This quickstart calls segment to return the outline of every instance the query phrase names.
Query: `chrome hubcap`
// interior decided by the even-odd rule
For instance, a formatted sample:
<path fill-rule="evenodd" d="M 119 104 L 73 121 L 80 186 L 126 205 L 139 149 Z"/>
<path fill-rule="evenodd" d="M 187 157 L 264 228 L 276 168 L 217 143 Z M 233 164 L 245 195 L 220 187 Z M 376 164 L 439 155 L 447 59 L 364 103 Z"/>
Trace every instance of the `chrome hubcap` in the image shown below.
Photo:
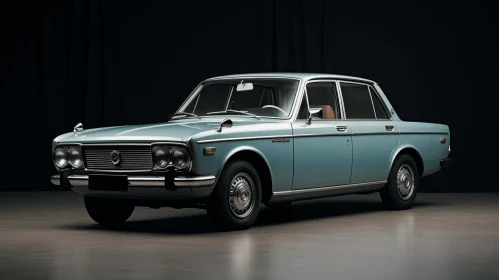
<path fill-rule="evenodd" d="M 401 199 L 405 200 L 409 199 L 412 195 L 414 191 L 414 174 L 412 169 L 409 165 L 405 164 L 399 168 L 399 169 L 397 173 L 397 190 L 399 195 Z"/>
<path fill-rule="evenodd" d="M 243 218 L 249 215 L 254 207 L 255 203 L 254 196 L 254 185 L 253 181 L 249 175 L 243 172 L 236 175 L 232 180 L 229 190 L 229 205 L 232 212 L 235 216 L 239 218 Z"/>

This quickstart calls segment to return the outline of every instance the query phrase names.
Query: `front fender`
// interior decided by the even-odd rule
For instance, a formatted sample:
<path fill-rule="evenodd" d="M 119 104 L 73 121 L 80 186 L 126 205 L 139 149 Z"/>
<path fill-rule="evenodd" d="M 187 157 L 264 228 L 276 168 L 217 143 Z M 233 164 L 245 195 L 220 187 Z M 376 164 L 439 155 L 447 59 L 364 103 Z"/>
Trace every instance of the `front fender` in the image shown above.
<path fill-rule="evenodd" d="M 241 146 L 234 148 L 227 153 L 224 158 L 222 162 L 221 167 L 217 174 L 216 175 L 216 179 L 215 184 L 217 183 L 221 173 L 227 164 L 233 156 L 240 152 L 247 151 L 253 152 L 257 154 L 264 160 L 269 170 L 272 178 L 272 170 L 268 160 L 260 150 L 254 147 L 245 145 L 246 146 Z"/>
<path fill-rule="evenodd" d="M 293 169 L 293 145 L 292 141 L 288 142 L 274 142 L 270 139 L 254 139 L 256 140 L 247 141 L 243 143 L 239 141 L 231 141 L 215 143 L 202 143 L 193 145 L 193 166 L 191 171 L 196 175 L 215 175 L 218 181 L 221 172 L 229 160 L 235 155 L 240 152 L 245 151 L 253 152 L 264 160 L 270 172 L 272 180 L 272 191 L 281 191 L 290 190 L 292 185 Z M 211 147 L 216 148 L 215 155 L 204 155 L 204 148 Z"/>

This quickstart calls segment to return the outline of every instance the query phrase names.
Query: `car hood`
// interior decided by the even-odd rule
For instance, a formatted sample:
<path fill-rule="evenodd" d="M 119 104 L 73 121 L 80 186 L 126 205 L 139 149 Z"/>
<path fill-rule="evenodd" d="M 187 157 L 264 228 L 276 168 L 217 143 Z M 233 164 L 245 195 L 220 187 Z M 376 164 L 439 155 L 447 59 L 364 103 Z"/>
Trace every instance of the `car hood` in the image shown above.
<path fill-rule="evenodd" d="M 216 118 L 212 119 L 189 119 L 177 120 L 165 123 L 141 125 L 134 125 L 110 127 L 99 128 L 84 130 L 77 133 L 70 133 L 64 134 L 54 139 L 55 142 L 76 143 L 84 143 L 97 142 L 101 143 L 118 141 L 122 142 L 156 142 L 163 141 L 180 142 L 199 132 L 213 129 L 214 130 L 218 129 L 223 118 Z M 232 119 L 235 125 L 250 125 L 256 123 L 256 120 L 242 119 Z"/>

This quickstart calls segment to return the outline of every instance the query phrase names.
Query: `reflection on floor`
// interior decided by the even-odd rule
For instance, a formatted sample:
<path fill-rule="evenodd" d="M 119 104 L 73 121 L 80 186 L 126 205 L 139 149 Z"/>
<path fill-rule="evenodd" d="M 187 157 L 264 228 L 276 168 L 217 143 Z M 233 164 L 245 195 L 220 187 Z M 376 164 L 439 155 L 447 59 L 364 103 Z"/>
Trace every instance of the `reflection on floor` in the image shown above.
<path fill-rule="evenodd" d="M 82 203 L 82 197 L 72 192 L 0 192 L 0 279 L 9 279 L 384 279 L 499 279 L 499 194 L 419 194 L 416 205 L 412 210 L 396 212 L 383 211 L 378 195 L 356 195 L 294 203 L 289 209 L 279 211 L 264 209 L 256 225 L 251 230 L 236 232 L 214 232 L 203 210 L 186 209 L 182 210 L 138 208 L 122 231 L 103 229 L 88 218 Z"/>

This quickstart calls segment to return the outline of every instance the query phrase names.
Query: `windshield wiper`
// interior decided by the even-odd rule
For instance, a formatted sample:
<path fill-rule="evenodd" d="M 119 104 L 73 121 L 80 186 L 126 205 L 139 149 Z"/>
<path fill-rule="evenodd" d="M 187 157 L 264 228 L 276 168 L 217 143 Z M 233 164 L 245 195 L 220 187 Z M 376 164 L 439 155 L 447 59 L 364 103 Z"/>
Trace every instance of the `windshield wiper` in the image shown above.
<path fill-rule="evenodd" d="M 242 114 L 254 117 L 258 119 L 258 120 L 260 119 L 259 116 L 256 115 L 248 112 L 247 111 L 243 111 L 228 109 L 229 110 L 213 112 L 208 112 L 207 115 L 224 114 L 232 114 L 230 113 Z"/>
<path fill-rule="evenodd" d="M 193 113 L 183 112 L 178 112 L 174 114 L 169 117 L 168 120 L 172 119 L 173 117 L 180 116 L 184 116 L 195 117 L 199 119 L 201 118 L 201 117 Z"/>

